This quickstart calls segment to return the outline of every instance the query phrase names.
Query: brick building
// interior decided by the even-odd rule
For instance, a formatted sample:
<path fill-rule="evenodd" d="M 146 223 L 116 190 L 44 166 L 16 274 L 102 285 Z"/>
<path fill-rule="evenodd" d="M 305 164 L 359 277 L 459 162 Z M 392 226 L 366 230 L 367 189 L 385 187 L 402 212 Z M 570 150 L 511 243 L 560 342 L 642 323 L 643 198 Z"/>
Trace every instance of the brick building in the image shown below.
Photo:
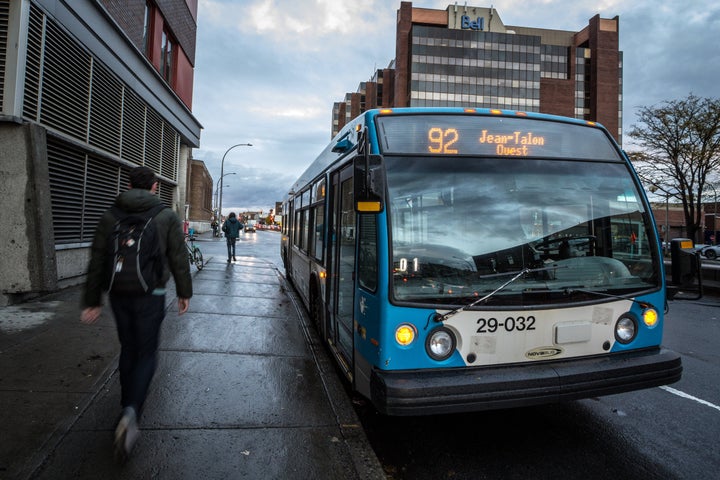
<path fill-rule="evenodd" d="M 687 238 L 688 234 L 687 225 L 683 207 L 677 204 L 657 203 L 651 205 L 657 228 L 660 236 L 664 241 L 666 237 L 665 232 L 669 232 L 668 239 L 679 238 Z M 702 220 L 697 238 L 691 238 L 695 243 L 714 244 L 720 244 L 720 217 L 718 217 L 717 205 L 713 202 L 703 204 L 702 209 L 700 213 Z"/>
<path fill-rule="evenodd" d="M 189 191 L 188 198 L 188 204 L 189 208 L 187 217 L 191 227 L 200 232 L 208 230 L 213 213 L 212 204 L 213 184 L 213 180 L 206 167 L 205 162 L 195 159 L 191 159 L 189 171 L 189 177 L 187 181 Z"/>
<path fill-rule="evenodd" d="M 378 107 L 448 106 L 510 109 L 562 115 L 600 122 L 621 142 L 622 131 L 622 54 L 619 50 L 619 18 L 603 19 L 597 15 L 591 18 L 587 26 L 577 32 L 505 25 L 495 8 L 450 5 L 444 10 L 416 8 L 409 2 L 401 2 L 397 15 L 395 57 L 386 69 L 376 71 L 369 81 L 360 83 L 356 92 L 346 94 L 344 100 L 333 105 L 332 130 L 333 136 L 350 120 L 365 110 Z"/>
<path fill-rule="evenodd" d="M 668 239 L 671 240 L 674 238 L 683 238 L 687 237 L 687 227 L 683 207 L 676 205 L 668 205 L 664 203 L 658 204 L 651 205 L 656 224 L 660 236 L 665 242 L 665 232 L 669 231 Z M 698 239 L 692 239 L 695 241 Z"/>

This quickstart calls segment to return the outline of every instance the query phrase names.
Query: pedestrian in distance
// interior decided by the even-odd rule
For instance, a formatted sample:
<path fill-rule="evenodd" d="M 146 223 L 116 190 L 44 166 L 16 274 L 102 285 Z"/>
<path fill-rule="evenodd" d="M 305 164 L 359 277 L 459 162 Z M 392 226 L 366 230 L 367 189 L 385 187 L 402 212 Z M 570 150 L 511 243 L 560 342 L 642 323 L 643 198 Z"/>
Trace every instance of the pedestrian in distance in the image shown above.
<path fill-rule="evenodd" d="M 214 217 L 212 218 L 211 227 L 213 231 L 213 237 L 217 237 L 218 235 L 218 223 L 217 221 Z"/>
<path fill-rule="evenodd" d="M 83 307 L 80 317 L 81 323 L 94 324 L 101 315 L 103 292 L 107 291 L 110 304 L 115 319 L 121 350 L 119 361 L 119 370 L 121 389 L 121 416 L 116 428 L 114 446 L 116 459 L 121 463 L 127 459 L 140 433 L 138 424 L 149 387 L 156 369 L 160 327 L 165 315 L 165 286 L 171 274 L 174 279 L 178 301 L 177 306 L 179 316 L 187 312 L 192 294 L 192 281 L 187 253 L 184 243 L 183 224 L 175 212 L 162 204 L 157 194 L 158 181 L 153 171 L 145 166 L 133 168 L 129 176 L 130 189 L 118 195 L 112 208 L 103 213 L 95 232 L 83 295 Z"/>
<path fill-rule="evenodd" d="M 228 258 L 227 262 L 236 261 L 236 245 L 242 225 L 238 220 L 235 213 L 231 212 L 223 225 L 222 230 L 225 234 L 226 238 L 228 254 Z"/>

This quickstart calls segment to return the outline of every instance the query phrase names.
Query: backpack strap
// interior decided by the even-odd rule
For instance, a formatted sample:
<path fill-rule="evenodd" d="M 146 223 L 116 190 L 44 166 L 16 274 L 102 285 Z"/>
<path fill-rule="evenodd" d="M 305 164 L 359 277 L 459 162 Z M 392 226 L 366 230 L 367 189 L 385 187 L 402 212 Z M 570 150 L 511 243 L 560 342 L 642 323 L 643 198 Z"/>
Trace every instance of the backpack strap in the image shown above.
<path fill-rule="evenodd" d="M 147 216 L 145 217 L 151 219 L 155 217 L 159 213 L 167 208 L 164 204 L 161 204 L 154 207 L 143 213 L 143 216 Z"/>

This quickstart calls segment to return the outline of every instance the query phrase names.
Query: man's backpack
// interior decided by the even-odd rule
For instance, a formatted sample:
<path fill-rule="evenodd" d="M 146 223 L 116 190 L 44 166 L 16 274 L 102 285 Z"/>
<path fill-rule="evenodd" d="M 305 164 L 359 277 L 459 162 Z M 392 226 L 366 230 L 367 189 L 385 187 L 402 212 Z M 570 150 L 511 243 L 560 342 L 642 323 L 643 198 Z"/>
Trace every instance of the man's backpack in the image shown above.
<path fill-rule="evenodd" d="M 136 296 L 150 293 L 159 285 L 162 275 L 164 266 L 160 244 L 160 238 L 156 225 L 152 220 L 161 211 L 166 208 L 163 204 L 146 211 L 138 213 L 126 213 L 116 207 L 112 207 L 111 212 L 116 220 L 114 228 L 108 240 L 108 248 L 107 257 L 110 262 L 108 292 L 115 294 L 129 296 Z"/>

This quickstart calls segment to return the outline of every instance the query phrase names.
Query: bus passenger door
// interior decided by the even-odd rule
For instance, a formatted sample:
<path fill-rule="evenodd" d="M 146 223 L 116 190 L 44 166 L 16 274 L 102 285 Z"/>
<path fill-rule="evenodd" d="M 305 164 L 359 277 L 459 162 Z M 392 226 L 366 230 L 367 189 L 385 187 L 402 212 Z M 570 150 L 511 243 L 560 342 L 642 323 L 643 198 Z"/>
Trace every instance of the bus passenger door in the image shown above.
<path fill-rule="evenodd" d="M 352 371 L 353 347 L 354 276 L 355 264 L 356 225 L 353 198 L 353 189 L 352 166 L 334 174 L 331 181 L 332 187 L 330 191 L 332 210 L 328 234 L 330 238 L 328 253 L 329 264 L 328 303 L 329 321 L 327 322 L 328 336 L 341 356 L 348 373 Z"/>

